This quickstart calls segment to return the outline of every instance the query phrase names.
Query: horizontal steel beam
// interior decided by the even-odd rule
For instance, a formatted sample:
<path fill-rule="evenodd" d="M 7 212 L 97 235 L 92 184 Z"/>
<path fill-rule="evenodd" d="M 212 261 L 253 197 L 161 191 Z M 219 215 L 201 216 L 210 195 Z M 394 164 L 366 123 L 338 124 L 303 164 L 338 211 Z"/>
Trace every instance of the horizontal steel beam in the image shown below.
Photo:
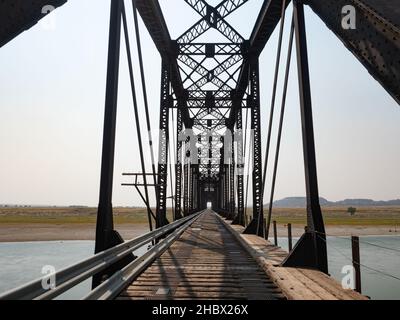
<path fill-rule="evenodd" d="M 189 44 L 178 44 L 179 54 L 182 55 L 200 55 L 202 56 L 207 55 L 211 56 L 226 55 L 236 55 L 244 53 L 242 49 L 242 44 L 222 43 L 191 43 Z"/>

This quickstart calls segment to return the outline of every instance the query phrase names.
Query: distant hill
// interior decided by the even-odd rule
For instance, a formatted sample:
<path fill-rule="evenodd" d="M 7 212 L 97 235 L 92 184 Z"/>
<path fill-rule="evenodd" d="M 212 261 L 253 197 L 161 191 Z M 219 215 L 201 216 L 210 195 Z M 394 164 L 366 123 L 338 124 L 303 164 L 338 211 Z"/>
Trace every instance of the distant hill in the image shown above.
<path fill-rule="evenodd" d="M 320 202 L 321 206 L 400 206 L 400 199 L 395 200 L 383 201 L 375 201 L 371 199 L 347 199 L 335 202 L 326 199 L 320 196 Z M 289 208 L 302 208 L 306 207 L 306 197 L 288 197 L 274 202 L 274 207 Z"/>

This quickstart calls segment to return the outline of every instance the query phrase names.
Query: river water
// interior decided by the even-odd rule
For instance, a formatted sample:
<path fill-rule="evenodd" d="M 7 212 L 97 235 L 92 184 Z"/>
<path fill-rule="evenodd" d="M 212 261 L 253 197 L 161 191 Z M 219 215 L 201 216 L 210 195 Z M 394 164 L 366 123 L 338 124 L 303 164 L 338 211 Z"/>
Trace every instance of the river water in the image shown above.
<path fill-rule="evenodd" d="M 42 277 L 42 266 L 53 266 L 58 270 L 82 260 L 93 254 L 94 246 L 94 241 L 53 241 L 47 242 L 0 243 L 0 292 L 4 292 L 38 278 Z M 362 285 L 363 293 L 373 299 L 400 299 L 400 236 L 368 236 L 360 238 L 360 242 L 362 270 Z M 332 276 L 340 281 L 345 276 L 341 272 L 344 265 L 351 265 L 351 243 L 349 237 L 328 237 L 329 271 Z M 90 280 L 89 280 L 61 296 L 60 299 L 78 299 L 84 296 L 90 289 Z M 287 249 L 287 238 L 278 238 L 279 244 L 282 248 Z"/>

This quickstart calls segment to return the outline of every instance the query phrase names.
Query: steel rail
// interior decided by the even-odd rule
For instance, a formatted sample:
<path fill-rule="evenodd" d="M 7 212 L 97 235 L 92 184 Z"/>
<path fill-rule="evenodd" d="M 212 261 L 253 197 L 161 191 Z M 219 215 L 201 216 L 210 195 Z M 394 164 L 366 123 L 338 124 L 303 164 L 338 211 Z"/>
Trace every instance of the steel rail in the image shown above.
<path fill-rule="evenodd" d="M 121 293 L 133 280 L 139 276 L 142 271 L 146 269 L 149 265 L 172 245 L 194 221 L 198 219 L 201 213 L 188 221 L 165 239 L 159 243 L 141 257 L 136 259 L 121 270 L 117 272 L 111 277 L 105 281 L 99 286 L 88 294 L 81 300 L 109 300 L 113 299 Z"/>
<path fill-rule="evenodd" d="M 40 278 L 20 287 L 0 295 L 0 300 L 48 300 L 58 296 L 99 272 L 106 269 L 134 251 L 148 244 L 153 240 L 161 237 L 180 227 L 186 223 L 192 221 L 205 211 L 202 211 L 197 214 L 184 218 L 159 229 L 158 229 L 109 249 L 59 271 L 54 274 L 57 286 L 51 290 L 43 288 L 42 282 L 44 278 Z"/>

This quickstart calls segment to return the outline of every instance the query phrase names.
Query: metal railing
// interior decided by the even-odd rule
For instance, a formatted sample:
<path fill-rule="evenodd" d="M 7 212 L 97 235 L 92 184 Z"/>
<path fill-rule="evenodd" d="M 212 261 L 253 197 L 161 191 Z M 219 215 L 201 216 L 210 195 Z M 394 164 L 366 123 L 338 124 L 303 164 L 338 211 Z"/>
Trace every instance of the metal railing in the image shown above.
<path fill-rule="evenodd" d="M 0 300 L 49 300 L 57 297 L 98 273 L 108 268 L 133 252 L 159 238 L 169 234 L 166 238 L 161 241 L 142 256 L 137 258 L 120 271 L 116 273 L 87 295 L 84 299 L 112 299 L 122 291 L 127 285 L 131 281 L 153 261 L 167 249 L 204 211 L 198 213 L 182 219 L 156 230 L 118 245 L 59 271 L 53 275 L 56 280 L 56 287 L 52 289 L 43 288 L 43 277 L 29 283 L 0 295 Z"/>

